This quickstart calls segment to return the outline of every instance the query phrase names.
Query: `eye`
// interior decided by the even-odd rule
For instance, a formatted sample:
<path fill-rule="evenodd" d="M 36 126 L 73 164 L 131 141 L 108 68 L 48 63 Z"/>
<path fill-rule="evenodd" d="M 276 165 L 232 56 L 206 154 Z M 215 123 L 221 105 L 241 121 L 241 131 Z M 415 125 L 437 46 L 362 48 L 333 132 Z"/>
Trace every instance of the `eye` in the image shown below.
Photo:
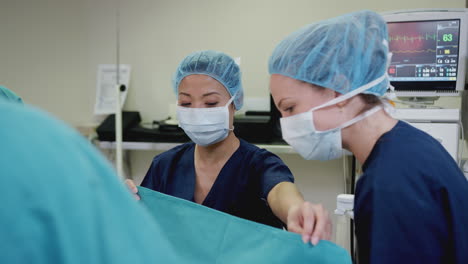
<path fill-rule="evenodd" d="M 181 102 L 180 104 L 179 102 L 179 106 L 186 107 L 190 106 L 192 104 L 189 102 Z"/>
<path fill-rule="evenodd" d="M 219 103 L 217 102 L 206 102 L 205 104 L 210 107 L 213 107 L 217 105 Z"/>
<path fill-rule="evenodd" d="M 292 113 L 294 110 L 294 106 L 290 106 L 283 109 L 283 111 L 287 113 Z"/>

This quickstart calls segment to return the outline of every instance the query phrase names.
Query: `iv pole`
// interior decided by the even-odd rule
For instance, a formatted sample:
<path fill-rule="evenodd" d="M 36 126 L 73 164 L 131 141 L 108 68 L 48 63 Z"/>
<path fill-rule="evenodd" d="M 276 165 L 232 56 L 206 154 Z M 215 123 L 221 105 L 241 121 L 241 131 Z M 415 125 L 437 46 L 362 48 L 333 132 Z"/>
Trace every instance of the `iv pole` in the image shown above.
<path fill-rule="evenodd" d="M 116 93 L 115 126 L 116 154 L 115 160 L 116 162 L 116 168 L 119 178 L 123 180 L 124 177 L 123 172 L 123 161 L 122 138 L 122 120 L 121 97 L 121 92 L 125 91 L 125 86 L 120 84 L 120 23 L 120 0 L 116 0 L 116 84 L 115 89 Z"/>

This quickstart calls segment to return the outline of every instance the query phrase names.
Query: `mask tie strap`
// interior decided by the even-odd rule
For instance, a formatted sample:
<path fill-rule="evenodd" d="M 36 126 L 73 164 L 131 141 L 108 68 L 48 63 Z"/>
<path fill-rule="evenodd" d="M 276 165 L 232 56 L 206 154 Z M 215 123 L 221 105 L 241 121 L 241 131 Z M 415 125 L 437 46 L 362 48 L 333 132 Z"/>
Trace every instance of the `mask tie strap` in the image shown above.
<path fill-rule="evenodd" d="M 327 107 L 338 103 L 346 100 L 373 87 L 380 83 L 386 79 L 388 79 L 388 70 L 387 70 L 391 62 L 391 59 L 393 54 L 390 52 L 388 52 L 387 57 L 387 61 L 386 70 L 384 74 L 378 78 L 352 91 L 348 93 L 342 95 L 331 100 L 324 104 L 311 109 L 310 111 L 312 111 Z M 382 39 L 382 44 L 388 48 L 388 42 L 386 39 Z M 390 85 L 392 91 L 394 90 L 393 86 Z"/>
<path fill-rule="evenodd" d="M 345 128 L 366 118 L 383 109 L 383 108 L 384 107 L 379 105 L 371 109 L 356 117 L 350 120 L 339 126 L 340 129 Z"/>
<path fill-rule="evenodd" d="M 388 76 L 385 74 L 380 77 L 348 93 L 344 94 L 329 101 L 324 104 L 323 104 L 312 109 L 308 111 L 312 111 L 327 107 L 338 103 L 346 100 L 373 87 L 378 84 L 382 82 Z"/>

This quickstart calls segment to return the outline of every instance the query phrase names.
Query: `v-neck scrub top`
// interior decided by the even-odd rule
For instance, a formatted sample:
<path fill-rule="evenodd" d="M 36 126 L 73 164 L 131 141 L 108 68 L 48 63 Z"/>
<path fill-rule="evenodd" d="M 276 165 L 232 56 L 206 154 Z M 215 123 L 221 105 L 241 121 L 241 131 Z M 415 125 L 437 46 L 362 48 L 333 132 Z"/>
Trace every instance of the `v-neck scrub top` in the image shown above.
<path fill-rule="evenodd" d="M 468 183 L 455 161 L 439 142 L 429 135 L 400 120 L 394 128 L 380 137 L 363 166 L 364 173 L 357 182 L 354 211 L 358 249 L 358 263 L 373 263 L 384 264 L 391 263 L 422 263 L 429 264 L 452 263 L 468 263 Z"/>
<path fill-rule="evenodd" d="M 211 189 L 202 204 L 203 205 L 238 217 L 275 227 L 281 228 L 285 225 L 274 215 L 267 203 L 267 195 L 273 187 L 282 182 L 295 182 L 292 174 L 288 167 L 284 164 L 280 158 L 264 149 L 259 148 L 240 139 L 240 145 L 221 170 Z M 155 157 L 141 185 L 142 186 L 166 194 L 194 202 L 195 178 L 194 152 L 195 150 L 195 143 L 185 143 Z"/>

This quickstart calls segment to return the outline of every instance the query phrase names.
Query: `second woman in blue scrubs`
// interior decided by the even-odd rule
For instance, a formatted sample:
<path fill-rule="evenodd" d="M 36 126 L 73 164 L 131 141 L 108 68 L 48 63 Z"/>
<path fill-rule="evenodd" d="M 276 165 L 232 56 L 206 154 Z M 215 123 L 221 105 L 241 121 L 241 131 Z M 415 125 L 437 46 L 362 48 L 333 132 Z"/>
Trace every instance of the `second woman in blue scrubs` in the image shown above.
<path fill-rule="evenodd" d="M 237 138 L 233 131 L 233 122 L 234 112 L 242 107 L 243 99 L 243 92 L 240 69 L 232 58 L 223 53 L 209 50 L 192 53 L 180 63 L 173 80 L 174 90 L 178 97 L 178 107 L 177 112 L 179 125 L 194 143 L 187 143 L 176 147 L 155 157 L 141 185 L 154 190 L 198 203 L 217 210 L 246 219 L 280 228 L 286 225 L 289 231 L 302 234 L 303 241 L 315 244 L 321 239 L 331 239 L 331 222 L 327 212 L 322 206 L 306 202 L 294 184 L 294 179 L 288 167 L 275 155 Z M 138 192 L 132 181 L 127 181 L 133 193 Z"/>
<path fill-rule="evenodd" d="M 281 121 L 282 134 L 285 140 L 307 160 L 329 160 L 338 158 L 345 149 L 351 151 L 362 166 L 363 173 L 358 180 L 355 193 L 354 215 L 359 264 L 421 263 L 430 264 L 453 263 L 468 264 L 468 182 L 452 157 L 436 139 L 404 122 L 394 119 L 384 111 L 385 101 L 381 99 L 389 85 L 387 70 L 389 63 L 388 34 L 385 20 L 379 15 L 370 11 L 360 11 L 308 25 L 291 34 L 278 44 L 270 58 L 269 64 L 271 93 L 283 117 Z"/>

